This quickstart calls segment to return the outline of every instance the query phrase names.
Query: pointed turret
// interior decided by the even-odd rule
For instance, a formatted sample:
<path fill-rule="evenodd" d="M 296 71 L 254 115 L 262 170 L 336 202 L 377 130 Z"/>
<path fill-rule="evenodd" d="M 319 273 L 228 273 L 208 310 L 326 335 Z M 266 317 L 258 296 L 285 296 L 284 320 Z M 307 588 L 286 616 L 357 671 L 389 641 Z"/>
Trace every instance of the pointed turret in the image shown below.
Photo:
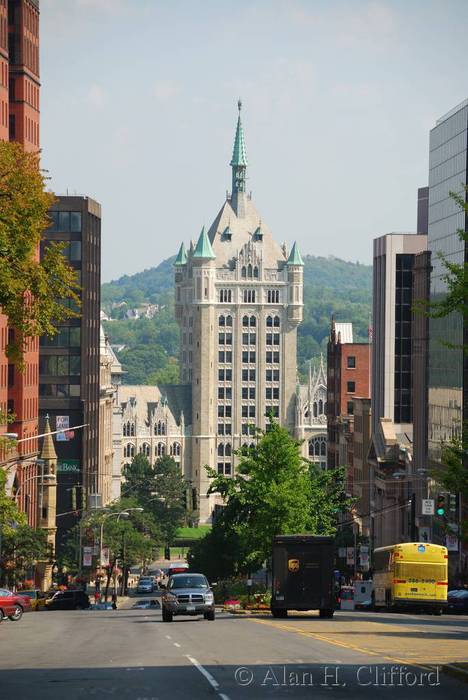
<path fill-rule="evenodd" d="M 54 445 L 52 436 L 51 431 L 49 417 L 47 414 L 44 431 L 45 435 L 43 441 L 42 448 L 40 456 L 42 460 L 56 460 L 57 456 Z"/>
<path fill-rule="evenodd" d="M 182 243 L 175 261 L 174 262 L 174 266 L 181 266 L 186 264 L 187 262 L 187 255 L 186 253 L 184 244 Z"/>
<path fill-rule="evenodd" d="M 296 242 L 294 242 L 294 243 L 287 261 L 288 266 L 289 265 L 295 265 L 304 266 L 304 263 L 300 253 Z"/>
<path fill-rule="evenodd" d="M 213 260 L 217 257 L 215 255 L 209 239 L 205 230 L 205 227 L 203 226 L 196 246 L 193 254 L 193 258 L 200 259 L 204 259 Z"/>
<path fill-rule="evenodd" d="M 239 218 L 243 218 L 245 214 L 246 170 L 248 164 L 245 143 L 243 128 L 240 114 L 242 106 L 241 99 L 238 102 L 238 117 L 232 157 L 230 164 L 232 169 L 232 186 L 231 205 Z"/>

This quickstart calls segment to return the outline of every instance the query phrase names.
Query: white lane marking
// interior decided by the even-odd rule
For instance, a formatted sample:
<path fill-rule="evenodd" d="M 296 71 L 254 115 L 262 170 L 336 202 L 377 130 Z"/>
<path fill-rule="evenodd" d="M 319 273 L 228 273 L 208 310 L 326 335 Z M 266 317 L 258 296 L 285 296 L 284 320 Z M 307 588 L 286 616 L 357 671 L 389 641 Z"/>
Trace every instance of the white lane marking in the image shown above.
<path fill-rule="evenodd" d="M 212 687 L 216 690 L 218 690 L 219 686 L 218 682 L 215 679 L 196 659 L 186 654 L 186 656 L 189 660 L 199 671 L 208 681 Z"/>
<path fill-rule="evenodd" d="M 219 693 L 219 698 L 220 696 L 221 700 L 230 700 L 228 696 L 222 693 Z"/>
<path fill-rule="evenodd" d="M 175 642 L 174 641 L 174 646 L 180 648 L 181 646 L 181 645 Z"/>
<path fill-rule="evenodd" d="M 167 639 L 170 639 L 168 640 L 172 639 L 170 635 L 165 635 Z"/>

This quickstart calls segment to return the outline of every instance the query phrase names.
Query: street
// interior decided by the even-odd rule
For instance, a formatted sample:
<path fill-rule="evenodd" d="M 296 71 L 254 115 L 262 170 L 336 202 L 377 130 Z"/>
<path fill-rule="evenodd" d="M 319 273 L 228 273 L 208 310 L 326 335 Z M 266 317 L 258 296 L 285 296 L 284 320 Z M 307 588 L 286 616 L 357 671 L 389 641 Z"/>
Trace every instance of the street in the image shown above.
<path fill-rule="evenodd" d="M 466 698 L 466 685 L 442 672 L 441 665 L 468 657 L 468 618 L 451 616 L 442 617 L 344 612 L 337 612 L 333 620 L 321 620 L 315 615 L 296 615 L 284 620 L 275 620 L 269 616 L 235 616 L 219 611 L 215 623 L 196 618 L 176 618 L 172 624 L 162 624 L 161 611 L 120 609 L 116 611 L 70 611 L 29 613 L 18 623 L 4 622 L 0 628 L 0 698 L 7 700 L 81 700 L 88 697 L 103 698 L 113 697 L 124 700 L 201 698 L 220 697 L 225 699 L 274 697 L 359 698 Z"/>

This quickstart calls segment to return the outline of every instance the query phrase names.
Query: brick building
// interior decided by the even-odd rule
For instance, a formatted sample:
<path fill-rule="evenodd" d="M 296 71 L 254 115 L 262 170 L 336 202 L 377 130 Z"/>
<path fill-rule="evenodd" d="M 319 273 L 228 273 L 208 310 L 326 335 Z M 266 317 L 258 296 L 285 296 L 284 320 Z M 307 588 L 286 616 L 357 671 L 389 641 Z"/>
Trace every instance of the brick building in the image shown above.
<path fill-rule="evenodd" d="M 39 129 L 40 120 L 39 101 L 40 84 L 39 79 L 39 0 L 0 0 L 0 139 L 20 142 L 26 151 L 38 151 L 40 146 Z M 27 340 L 25 344 L 24 369 L 21 373 L 6 357 L 5 350 L 9 338 L 13 337 L 15 330 L 8 327 L 6 317 L 0 314 L 0 410 L 13 412 L 16 420 L 8 426 L 9 431 L 17 433 L 20 441 L 38 434 L 38 338 Z M 8 463 L 9 469 L 8 486 L 19 488 L 18 503 L 27 512 L 30 524 L 37 525 L 37 480 L 33 479 L 36 474 L 37 440 L 31 439 L 18 443 L 18 454 L 0 455 L 0 460 Z M 0 427 L 0 434 L 7 430 L 7 426 L 3 423 Z"/>
<path fill-rule="evenodd" d="M 327 389 L 328 393 L 327 408 L 328 440 L 327 463 L 330 468 L 337 466 L 348 466 L 348 487 L 352 486 L 353 449 L 352 445 L 354 402 L 355 397 L 368 398 L 370 386 L 370 367 L 371 347 L 370 343 L 359 343 L 353 342 L 353 328 L 351 323 L 337 323 L 332 318 L 330 336 L 327 347 Z"/>

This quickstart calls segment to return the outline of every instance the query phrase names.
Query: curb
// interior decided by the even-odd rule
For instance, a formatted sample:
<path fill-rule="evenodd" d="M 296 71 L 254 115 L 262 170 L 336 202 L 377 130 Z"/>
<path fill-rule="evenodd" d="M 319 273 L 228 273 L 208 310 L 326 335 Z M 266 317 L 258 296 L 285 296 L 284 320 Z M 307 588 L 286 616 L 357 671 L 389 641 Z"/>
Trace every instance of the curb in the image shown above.
<path fill-rule="evenodd" d="M 456 664 L 447 664 L 442 666 L 442 672 L 466 683 L 468 683 L 468 667 L 466 670 L 460 666 Z"/>

